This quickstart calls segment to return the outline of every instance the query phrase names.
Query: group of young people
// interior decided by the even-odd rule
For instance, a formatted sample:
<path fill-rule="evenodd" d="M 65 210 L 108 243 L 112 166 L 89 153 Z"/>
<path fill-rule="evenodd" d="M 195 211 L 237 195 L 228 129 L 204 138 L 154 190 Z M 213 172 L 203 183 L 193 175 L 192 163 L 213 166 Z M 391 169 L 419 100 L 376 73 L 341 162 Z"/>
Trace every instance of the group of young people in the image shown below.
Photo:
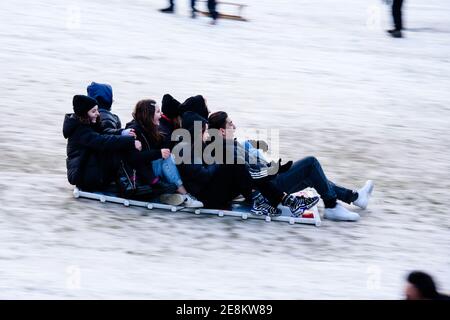
<path fill-rule="evenodd" d="M 374 185 L 370 180 L 358 191 L 342 187 L 328 180 L 318 160 L 314 157 L 307 157 L 297 161 L 284 164 L 266 160 L 260 149 L 268 148 L 264 141 L 249 141 L 239 142 L 235 136 L 236 125 L 225 111 L 210 112 L 205 98 L 200 95 L 191 97 L 181 103 L 167 93 L 162 99 L 161 108 L 154 99 L 146 99 L 138 101 L 132 113 L 132 120 L 122 127 L 119 117 L 111 112 L 114 94 L 110 85 L 93 82 L 87 88 L 87 95 L 77 95 L 73 97 L 73 112 L 65 115 L 62 133 L 67 140 L 67 173 L 69 182 L 83 190 L 100 191 L 110 187 L 117 177 L 120 166 L 124 163 L 134 168 L 140 184 L 151 187 L 164 203 L 196 208 L 202 207 L 224 209 L 230 208 L 232 201 L 241 195 L 250 204 L 252 214 L 259 215 L 277 216 L 281 214 L 280 205 L 288 207 L 293 217 L 299 217 L 307 210 L 316 205 L 321 197 L 325 205 L 325 218 L 344 221 L 357 221 L 360 215 L 340 205 L 340 201 L 365 209 L 368 204 Z M 314 188 L 320 196 L 306 197 L 295 193 L 309 187 Z"/>

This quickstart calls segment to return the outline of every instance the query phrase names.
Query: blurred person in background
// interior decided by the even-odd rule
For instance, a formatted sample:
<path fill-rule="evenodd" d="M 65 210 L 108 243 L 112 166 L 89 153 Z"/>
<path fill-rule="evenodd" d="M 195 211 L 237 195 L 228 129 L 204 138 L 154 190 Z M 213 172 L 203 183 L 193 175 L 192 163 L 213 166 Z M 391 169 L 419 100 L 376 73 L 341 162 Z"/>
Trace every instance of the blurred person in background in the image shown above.
<path fill-rule="evenodd" d="M 391 0 L 392 2 L 392 13 L 394 24 L 394 29 L 388 30 L 388 32 L 392 37 L 396 38 L 400 38 L 404 35 L 402 35 L 403 25 L 402 12 L 403 0 Z"/>
<path fill-rule="evenodd" d="M 413 271 L 408 275 L 407 279 L 407 283 L 405 289 L 405 300 L 450 300 L 449 296 L 442 294 L 438 292 L 434 281 L 432 277 L 426 273 L 421 271 Z"/>
<path fill-rule="evenodd" d="M 175 11 L 175 5 L 174 0 L 169 0 L 169 5 L 167 8 L 161 9 L 160 10 L 161 12 L 166 13 L 174 13 Z M 196 17 L 196 13 L 197 11 L 195 7 L 196 1 L 197 0 L 191 0 L 191 9 L 192 9 L 191 13 L 191 17 L 194 18 Z"/>
<path fill-rule="evenodd" d="M 217 3 L 216 0 L 208 0 L 207 4 L 208 6 L 209 13 L 212 19 L 211 24 L 216 24 L 219 14 L 216 10 Z"/>

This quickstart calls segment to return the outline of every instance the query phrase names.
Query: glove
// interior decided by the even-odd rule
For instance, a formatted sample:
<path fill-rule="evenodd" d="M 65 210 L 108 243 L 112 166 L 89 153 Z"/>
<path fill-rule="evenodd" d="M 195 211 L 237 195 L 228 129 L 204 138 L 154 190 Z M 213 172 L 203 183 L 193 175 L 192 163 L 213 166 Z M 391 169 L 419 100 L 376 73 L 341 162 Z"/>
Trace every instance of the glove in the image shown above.
<path fill-rule="evenodd" d="M 288 171 L 291 167 L 293 163 L 293 161 L 288 161 L 287 163 L 283 164 L 281 164 L 282 160 L 281 157 L 278 161 L 278 162 L 271 161 L 268 165 L 269 169 L 269 174 L 271 175 L 283 173 Z"/>

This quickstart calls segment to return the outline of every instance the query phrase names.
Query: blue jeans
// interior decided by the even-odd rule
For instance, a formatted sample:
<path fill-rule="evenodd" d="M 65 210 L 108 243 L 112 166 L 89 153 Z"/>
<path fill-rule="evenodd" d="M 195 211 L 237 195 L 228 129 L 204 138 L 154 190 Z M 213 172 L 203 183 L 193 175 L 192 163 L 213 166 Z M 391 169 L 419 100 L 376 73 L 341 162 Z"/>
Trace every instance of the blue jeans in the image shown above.
<path fill-rule="evenodd" d="M 173 183 L 178 187 L 182 186 L 183 184 L 174 160 L 173 156 L 168 157 L 170 158 L 164 159 L 160 159 L 152 161 L 152 166 L 155 177 L 156 176 L 163 178 L 169 183 Z"/>

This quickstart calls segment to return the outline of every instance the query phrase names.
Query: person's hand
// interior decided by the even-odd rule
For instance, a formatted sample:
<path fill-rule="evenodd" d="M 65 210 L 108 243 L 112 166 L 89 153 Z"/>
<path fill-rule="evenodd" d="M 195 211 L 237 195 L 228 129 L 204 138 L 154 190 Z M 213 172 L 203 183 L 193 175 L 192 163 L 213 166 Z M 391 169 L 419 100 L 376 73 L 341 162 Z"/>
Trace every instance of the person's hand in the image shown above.
<path fill-rule="evenodd" d="M 132 137 L 136 138 L 136 134 L 134 130 L 135 129 L 124 129 L 123 131 L 122 129 L 121 135 L 124 136 L 134 136 Z"/>
<path fill-rule="evenodd" d="M 162 158 L 165 159 L 169 158 L 171 154 L 171 153 L 170 149 L 161 149 Z"/>
<path fill-rule="evenodd" d="M 134 129 L 129 129 L 128 135 L 131 136 L 133 136 L 135 139 L 137 136 Z"/>
<path fill-rule="evenodd" d="M 135 140 L 135 148 L 139 151 L 143 150 L 142 149 L 142 145 L 140 141 L 139 140 Z"/>

